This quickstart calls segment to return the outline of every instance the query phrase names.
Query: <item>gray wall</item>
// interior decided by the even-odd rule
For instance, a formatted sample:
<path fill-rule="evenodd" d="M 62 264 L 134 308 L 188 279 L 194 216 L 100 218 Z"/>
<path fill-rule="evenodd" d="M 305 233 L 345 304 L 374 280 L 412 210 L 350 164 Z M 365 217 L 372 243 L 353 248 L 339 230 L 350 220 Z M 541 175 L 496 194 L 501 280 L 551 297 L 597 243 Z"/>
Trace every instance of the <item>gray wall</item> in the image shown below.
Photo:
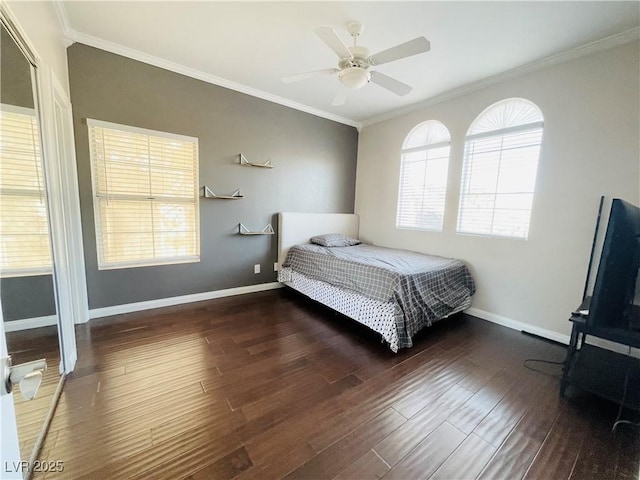
<path fill-rule="evenodd" d="M 4 322 L 9 321 L 55 315 L 56 309 L 53 285 L 53 280 L 51 275 L 3 278 L 0 287 L 2 293 L 1 297 Z"/>
<path fill-rule="evenodd" d="M 277 229 L 276 212 L 287 211 L 352 213 L 354 206 L 358 131 L 354 128 L 80 44 L 75 44 L 68 49 L 70 87 L 73 110 L 89 300 L 89 308 L 95 308 L 276 281 L 273 264 L 277 259 L 277 236 L 240 236 L 236 234 L 238 222 L 242 222 L 251 229 L 262 229 L 269 221 Z M 198 137 L 200 156 L 200 186 L 207 185 L 219 194 L 229 194 L 239 187 L 246 198 L 231 201 L 200 199 L 201 262 L 197 263 L 98 271 L 97 264 L 88 140 L 86 118 Z M 241 152 L 252 162 L 263 163 L 270 158 L 276 167 L 272 170 L 238 166 L 237 155 Z M 253 274 L 253 264 L 261 264 L 262 274 Z"/>
<path fill-rule="evenodd" d="M 12 105 L 27 108 L 34 108 L 34 97 L 31 82 L 31 65 L 24 56 L 5 28 L 0 28 L 0 73 L 1 77 L 0 90 L 0 103 L 8 105 Z"/>

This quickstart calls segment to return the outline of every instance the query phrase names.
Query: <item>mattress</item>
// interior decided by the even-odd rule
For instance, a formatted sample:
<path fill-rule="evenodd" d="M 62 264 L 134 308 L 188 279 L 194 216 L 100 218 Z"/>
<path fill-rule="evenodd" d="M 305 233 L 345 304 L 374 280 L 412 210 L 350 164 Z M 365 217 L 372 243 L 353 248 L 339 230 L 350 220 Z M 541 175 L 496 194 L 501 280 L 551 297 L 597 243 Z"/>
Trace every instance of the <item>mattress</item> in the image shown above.
<path fill-rule="evenodd" d="M 412 336 L 421 329 L 444 317 L 469 306 L 475 289 L 475 284 L 464 262 L 460 260 L 364 244 L 348 247 L 324 247 L 310 244 L 291 247 L 279 275 L 279 281 L 291 282 L 291 272 L 297 272 L 308 278 L 321 281 L 334 286 L 384 303 L 393 302 L 398 306 L 401 315 L 396 315 L 396 326 L 399 348 L 412 346 Z"/>

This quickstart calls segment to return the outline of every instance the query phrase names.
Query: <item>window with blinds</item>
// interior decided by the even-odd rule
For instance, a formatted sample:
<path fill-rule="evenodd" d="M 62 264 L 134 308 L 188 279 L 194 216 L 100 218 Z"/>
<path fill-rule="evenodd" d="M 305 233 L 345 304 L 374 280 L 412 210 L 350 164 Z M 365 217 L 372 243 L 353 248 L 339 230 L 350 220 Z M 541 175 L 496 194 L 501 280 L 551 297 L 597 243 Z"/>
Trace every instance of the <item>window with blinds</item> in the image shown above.
<path fill-rule="evenodd" d="M 199 261 L 198 158 L 198 139 L 184 136 L 103 122 L 88 119 L 98 263 L 99 269 L 122 268 Z"/>
<path fill-rule="evenodd" d="M 543 117 L 537 106 L 528 100 L 515 98 L 496 103 L 479 115 L 470 128 L 466 137 L 461 191 L 457 229 L 458 233 L 509 237 L 527 239 L 534 196 L 537 170 L 543 133 Z"/>
<path fill-rule="evenodd" d="M 448 130 L 441 122 L 430 120 L 417 126 L 407 135 L 402 148 L 397 212 L 396 221 L 396 228 L 442 231 L 445 206 L 446 189 L 450 151 L 450 135 Z"/>
<path fill-rule="evenodd" d="M 37 275 L 51 273 L 52 267 L 45 188 L 37 121 L 34 110 L 3 104 L 0 109 L 0 274 L 4 277 Z"/>

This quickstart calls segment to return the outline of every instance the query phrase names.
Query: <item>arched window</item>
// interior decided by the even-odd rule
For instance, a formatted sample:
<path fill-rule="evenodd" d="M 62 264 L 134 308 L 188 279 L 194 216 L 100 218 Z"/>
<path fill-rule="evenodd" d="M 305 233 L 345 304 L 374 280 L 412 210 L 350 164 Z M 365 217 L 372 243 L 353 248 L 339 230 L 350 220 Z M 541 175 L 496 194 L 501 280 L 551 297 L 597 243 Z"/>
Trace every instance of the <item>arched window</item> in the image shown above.
<path fill-rule="evenodd" d="M 543 116 L 538 107 L 530 101 L 518 97 L 501 101 L 491 106 L 479 115 L 470 127 L 466 137 L 457 231 L 461 233 L 521 238 L 526 239 L 528 235 L 543 129 Z"/>
<path fill-rule="evenodd" d="M 448 168 L 450 148 L 450 135 L 448 130 L 440 121 L 430 120 L 416 126 L 406 137 L 401 152 L 401 164 L 396 227 L 401 228 L 442 231 L 443 223 Z"/>

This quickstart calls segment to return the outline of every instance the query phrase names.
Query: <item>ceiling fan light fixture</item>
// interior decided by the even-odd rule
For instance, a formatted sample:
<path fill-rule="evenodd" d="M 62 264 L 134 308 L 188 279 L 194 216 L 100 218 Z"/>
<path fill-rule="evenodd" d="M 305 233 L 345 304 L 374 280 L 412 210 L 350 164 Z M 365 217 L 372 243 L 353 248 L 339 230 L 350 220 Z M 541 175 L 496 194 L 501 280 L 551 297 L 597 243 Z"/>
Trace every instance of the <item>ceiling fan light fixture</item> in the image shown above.
<path fill-rule="evenodd" d="M 368 83 L 370 79 L 370 74 L 366 69 L 359 67 L 351 67 L 340 72 L 339 77 L 343 85 L 349 88 L 354 89 L 358 89 L 362 87 Z"/>

